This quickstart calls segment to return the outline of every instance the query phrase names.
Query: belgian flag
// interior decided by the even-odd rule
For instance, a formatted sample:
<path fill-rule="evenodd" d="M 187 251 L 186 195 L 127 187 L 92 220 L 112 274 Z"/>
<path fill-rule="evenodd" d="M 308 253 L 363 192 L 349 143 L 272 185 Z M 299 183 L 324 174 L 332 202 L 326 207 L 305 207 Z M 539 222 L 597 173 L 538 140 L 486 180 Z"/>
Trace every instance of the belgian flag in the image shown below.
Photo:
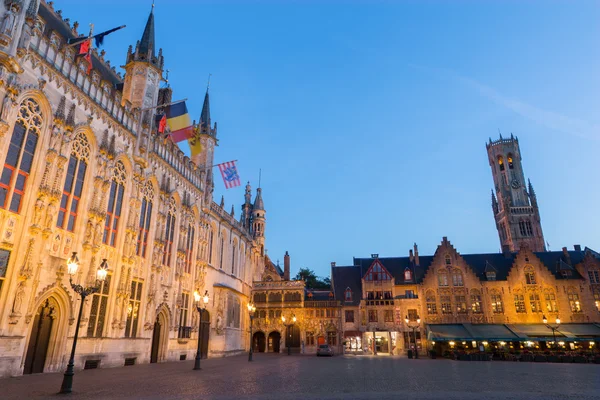
<path fill-rule="evenodd" d="M 171 132 L 170 137 L 176 143 L 192 138 L 194 134 L 191 121 L 185 101 L 168 106 L 165 111 L 167 120 L 167 124 Z"/>

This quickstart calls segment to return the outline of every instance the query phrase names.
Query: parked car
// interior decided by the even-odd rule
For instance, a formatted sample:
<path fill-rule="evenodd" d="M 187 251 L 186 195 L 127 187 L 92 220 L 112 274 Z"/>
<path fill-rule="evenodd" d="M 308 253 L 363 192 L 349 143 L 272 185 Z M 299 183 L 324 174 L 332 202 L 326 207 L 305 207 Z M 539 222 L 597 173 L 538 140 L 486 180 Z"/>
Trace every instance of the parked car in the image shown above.
<path fill-rule="evenodd" d="M 317 356 L 333 356 L 334 354 L 333 350 L 329 345 L 325 344 L 321 345 L 320 344 L 318 348 L 317 349 Z"/>

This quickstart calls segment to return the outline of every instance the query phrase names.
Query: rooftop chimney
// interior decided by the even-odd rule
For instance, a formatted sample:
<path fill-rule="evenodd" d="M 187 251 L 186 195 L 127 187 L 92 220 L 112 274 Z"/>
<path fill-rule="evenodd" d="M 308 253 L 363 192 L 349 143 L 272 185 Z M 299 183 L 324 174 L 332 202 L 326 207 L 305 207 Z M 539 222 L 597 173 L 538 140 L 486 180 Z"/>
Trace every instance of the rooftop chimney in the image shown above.
<path fill-rule="evenodd" d="M 336 262 L 331 262 L 331 267 L 335 267 L 336 266 Z"/>
<path fill-rule="evenodd" d="M 419 258 L 418 247 L 416 243 L 414 243 L 414 251 L 415 261 L 415 265 L 420 265 L 419 262 Z"/>
<path fill-rule="evenodd" d="M 289 281 L 290 279 L 290 257 L 288 252 L 287 250 L 284 256 L 284 280 Z"/>
<path fill-rule="evenodd" d="M 409 250 L 409 259 L 411 263 L 412 263 L 414 259 L 413 250 L 411 250 L 413 249 Z"/>
<path fill-rule="evenodd" d="M 564 260 L 567 264 L 571 266 L 571 261 L 570 256 L 568 252 L 566 247 L 564 247 L 562 248 L 564 259 Z"/>
<path fill-rule="evenodd" d="M 505 244 L 503 245 L 502 246 L 502 252 L 505 257 L 508 258 L 510 257 L 510 253 L 511 254 L 509 245 Z"/>
<path fill-rule="evenodd" d="M 581 245 L 577 244 L 575 245 L 574 246 L 574 250 L 578 252 L 581 252 Z"/>

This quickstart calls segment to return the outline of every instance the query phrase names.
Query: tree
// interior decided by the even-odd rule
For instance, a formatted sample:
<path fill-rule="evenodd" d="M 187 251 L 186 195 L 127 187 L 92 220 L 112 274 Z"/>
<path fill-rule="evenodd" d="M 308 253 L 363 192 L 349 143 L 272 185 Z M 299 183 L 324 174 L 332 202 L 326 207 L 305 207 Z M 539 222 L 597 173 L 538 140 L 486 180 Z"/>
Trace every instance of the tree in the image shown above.
<path fill-rule="evenodd" d="M 306 288 L 311 289 L 331 289 L 330 277 L 321 278 L 316 275 L 315 272 L 308 268 L 301 268 L 295 277 L 296 280 L 305 280 Z"/>

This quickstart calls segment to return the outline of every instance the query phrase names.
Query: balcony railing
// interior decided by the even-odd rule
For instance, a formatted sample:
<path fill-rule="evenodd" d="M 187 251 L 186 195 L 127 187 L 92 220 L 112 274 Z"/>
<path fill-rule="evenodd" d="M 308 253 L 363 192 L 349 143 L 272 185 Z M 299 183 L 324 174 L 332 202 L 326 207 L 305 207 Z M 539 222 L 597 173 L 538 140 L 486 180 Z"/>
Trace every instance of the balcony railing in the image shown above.
<path fill-rule="evenodd" d="M 317 307 L 339 307 L 340 305 L 340 301 L 305 301 L 304 303 L 304 307 L 306 308 Z"/>

